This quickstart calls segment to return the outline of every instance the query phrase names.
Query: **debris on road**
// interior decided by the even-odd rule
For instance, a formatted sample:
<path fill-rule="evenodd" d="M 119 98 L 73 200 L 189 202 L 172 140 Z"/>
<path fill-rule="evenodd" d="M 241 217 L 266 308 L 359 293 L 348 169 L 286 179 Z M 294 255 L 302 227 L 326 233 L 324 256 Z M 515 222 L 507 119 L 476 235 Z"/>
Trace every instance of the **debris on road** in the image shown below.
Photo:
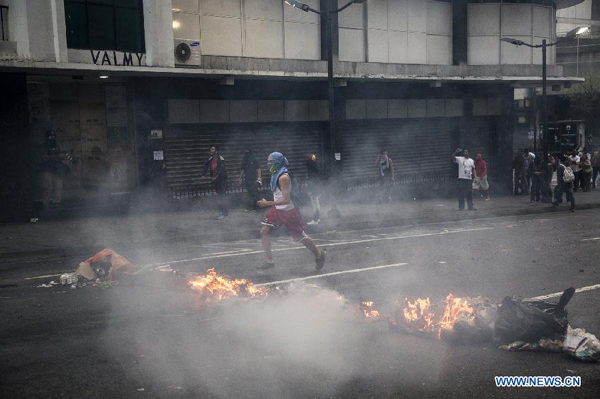
<path fill-rule="evenodd" d="M 63 285 L 72 285 L 77 283 L 79 279 L 77 273 L 65 273 L 60 276 L 60 284 Z"/>
<path fill-rule="evenodd" d="M 561 352 L 563 349 L 563 340 L 551 340 L 543 338 L 534 343 L 522 341 L 516 341 L 510 344 L 500 346 L 499 348 L 510 351 L 536 351 L 557 352 Z"/>
<path fill-rule="evenodd" d="M 583 329 L 579 328 L 574 329 L 568 326 L 566 337 L 564 344 L 564 352 L 569 355 L 573 356 L 582 361 L 587 362 L 596 362 L 600 361 L 600 340 L 592 334 L 588 333 Z"/>
<path fill-rule="evenodd" d="M 564 339 L 568 325 L 567 312 L 565 308 L 575 293 L 575 288 L 568 288 L 562 295 L 558 303 L 536 300 L 523 300 L 512 297 L 505 297 L 497 313 L 494 330 L 494 340 L 500 344 L 508 344 L 515 341 L 536 342 L 543 338 L 552 339 Z"/>
<path fill-rule="evenodd" d="M 106 248 L 93 256 L 80 263 L 76 273 L 84 277 L 88 280 L 92 280 L 96 279 L 113 281 L 117 280 L 117 276 L 120 274 L 133 274 L 136 270 L 135 266 L 128 260 L 110 248 Z"/>

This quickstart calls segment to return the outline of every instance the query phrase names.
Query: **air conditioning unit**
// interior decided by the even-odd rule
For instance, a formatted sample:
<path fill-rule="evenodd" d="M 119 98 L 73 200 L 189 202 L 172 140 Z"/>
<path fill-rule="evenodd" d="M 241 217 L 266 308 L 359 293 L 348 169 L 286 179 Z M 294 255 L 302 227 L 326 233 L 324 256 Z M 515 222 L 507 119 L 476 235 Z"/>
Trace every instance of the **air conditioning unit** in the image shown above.
<path fill-rule="evenodd" d="M 201 67 L 201 59 L 200 42 L 196 41 L 176 39 L 174 43 L 175 66 L 196 67 Z"/>

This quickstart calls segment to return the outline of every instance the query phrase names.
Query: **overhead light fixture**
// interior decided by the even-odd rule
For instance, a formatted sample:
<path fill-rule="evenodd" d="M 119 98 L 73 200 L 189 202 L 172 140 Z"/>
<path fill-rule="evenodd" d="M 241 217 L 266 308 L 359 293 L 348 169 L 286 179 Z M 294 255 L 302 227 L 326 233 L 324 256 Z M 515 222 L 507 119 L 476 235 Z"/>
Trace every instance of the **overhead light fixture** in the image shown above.
<path fill-rule="evenodd" d="M 307 12 L 311 9 L 310 8 L 308 5 L 296 0 L 285 0 L 284 2 L 288 5 L 301 10 Z"/>
<path fill-rule="evenodd" d="M 589 26 L 580 26 L 571 30 L 565 35 L 564 40 L 569 40 L 578 37 L 587 33 L 591 30 Z"/>
<path fill-rule="evenodd" d="M 178 20 L 173 20 L 173 24 L 172 22 L 173 29 L 179 29 L 181 26 L 181 22 Z"/>
<path fill-rule="evenodd" d="M 501 38 L 501 41 L 509 43 L 514 45 L 519 46 L 526 44 L 526 43 L 521 40 L 516 39 L 508 37 L 504 37 L 506 38 Z"/>
<path fill-rule="evenodd" d="M 105 73 L 98 76 L 100 77 L 98 78 L 103 79 L 108 79 L 110 77 L 109 73 Z"/>

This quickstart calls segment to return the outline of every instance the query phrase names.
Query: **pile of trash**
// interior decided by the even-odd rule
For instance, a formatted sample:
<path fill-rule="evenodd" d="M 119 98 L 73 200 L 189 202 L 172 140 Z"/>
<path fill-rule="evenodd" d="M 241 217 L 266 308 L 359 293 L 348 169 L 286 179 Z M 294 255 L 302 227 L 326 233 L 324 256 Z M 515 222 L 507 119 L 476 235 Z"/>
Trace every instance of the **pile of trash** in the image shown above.
<path fill-rule="evenodd" d="M 90 285 L 102 288 L 108 288 L 117 283 L 119 278 L 126 276 L 131 276 L 135 274 L 136 268 L 131 262 L 110 248 L 106 248 L 93 256 L 80 263 L 76 271 L 71 273 L 65 273 L 61 275 L 58 282 L 52 281 L 48 284 L 39 285 L 38 287 L 47 288 L 57 285 L 69 286 L 73 288 Z"/>
<path fill-rule="evenodd" d="M 407 298 L 401 311 L 395 311 L 389 319 L 391 327 L 412 333 L 424 333 L 432 337 L 436 333 L 438 339 L 466 343 L 492 341 L 502 349 L 512 351 L 532 351 L 563 352 L 582 361 L 591 362 L 600 362 L 600 342 L 597 337 L 579 328 L 574 329 L 569 325 L 566 307 L 576 291 L 573 287 L 564 291 L 558 303 L 554 303 L 540 300 L 527 300 L 514 297 L 505 297 L 500 305 L 492 303 L 486 298 L 459 298 L 449 295 L 443 303 L 432 305 L 429 299 L 417 299 L 411 302 Z"/>

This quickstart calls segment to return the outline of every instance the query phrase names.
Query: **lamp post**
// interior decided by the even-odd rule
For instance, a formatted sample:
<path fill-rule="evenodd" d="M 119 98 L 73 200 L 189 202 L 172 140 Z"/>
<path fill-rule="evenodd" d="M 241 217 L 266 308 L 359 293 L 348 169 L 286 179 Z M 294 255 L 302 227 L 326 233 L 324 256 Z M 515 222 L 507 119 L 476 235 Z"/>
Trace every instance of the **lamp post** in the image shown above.
<path fill-rule="evenodd" d="M 331 150 L 330 157 L 330 167 L 336 183 L 339 177 L 337 174 L 337 169 L 335 165 L 336 159 L 336 154 L 341 153 L 339 146 L 339 138 L 337 133 L 337 129 L 335 115 L 335 90 L 333 74 L 333 35 L 334 37 L 332 16 L 344 10 L 354 4 L 366 3 L 366 0 L 352 0 L 340 8 L 335 8 L 334 0 L 330 0 L 330 9 L 322 11 L 316 10 L 304 3 L 294 0 L 285 0 L 284 3 L 305 12 L 312 12 L 320 15 L 324 15 L 327 25 L 325 31 L 326 35 L 325 40 L 327 48 L 327 69 L 328 91 L 329 115 L 328 126 Z M 332 202 L 332 208 L 329 213 L 329 217 L 336 218 L 342 217 L 337 207 L 335 199 L 335 189 L 334 191 L 334 198 Z"/>
<path fill-rule="evenodd" d="M 518 46 L 524 45 L 531 48 L 542 48 L 542 118 L 543 122 L 542 143 L 543 159 L 544 165 L 548 165 L 548 120 L 547 97 L 547 47 L 554 46 L 563 41 L 572 39 L 588 32 L 590 28 L 587 26 L 581 26 L 570 31 L 563 37 L 559 38 L 554 42 L 548 43 L 546 39 L 542 40 L 542 43 L 538 45 L 534 45 L 524 42 L 521 40 L 508 37 L 501 38 L 501 41 L 509 43 Z"/>

